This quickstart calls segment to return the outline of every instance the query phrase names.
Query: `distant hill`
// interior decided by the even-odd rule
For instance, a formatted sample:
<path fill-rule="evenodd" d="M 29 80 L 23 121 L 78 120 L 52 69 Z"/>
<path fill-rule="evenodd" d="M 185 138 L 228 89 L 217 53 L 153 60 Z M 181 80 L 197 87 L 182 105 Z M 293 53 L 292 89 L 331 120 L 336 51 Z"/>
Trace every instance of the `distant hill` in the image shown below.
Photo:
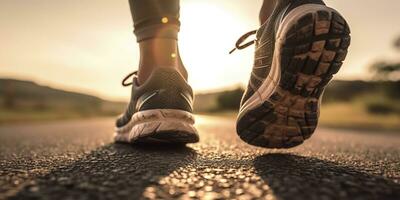
<path fill-rule="evenodd" d="M 40 85 L 31 81 L 27 81 L 11 79 L 0 79 L 0 109 L 8 112 L 10 116 L 17 113 L 35 112 L 57 113 L 62 114 L 69 113 L 83 115 L 115 115 L 121 112 L 126 104 L 122 102 L 115 102 L 104 100 L 95 96 L 62 90 Z"/>
<path fill-rule="evenodd" d="M 94 96 L 73 92 L 66 91 L 52 88 L 47 86 L 42 86 L 30 81 L 26 81 L 9 79 L 0 79 L 0 97 L 7 98 L 11 98 L 17 102 L 20 101 L 25 101 L 40 102 L 45 101 L 50 102 L 58 102 L 62 103 L 71 102 L 78 102 L 92 104 L 97 104 L 103 101 L 99 98 Z"/>

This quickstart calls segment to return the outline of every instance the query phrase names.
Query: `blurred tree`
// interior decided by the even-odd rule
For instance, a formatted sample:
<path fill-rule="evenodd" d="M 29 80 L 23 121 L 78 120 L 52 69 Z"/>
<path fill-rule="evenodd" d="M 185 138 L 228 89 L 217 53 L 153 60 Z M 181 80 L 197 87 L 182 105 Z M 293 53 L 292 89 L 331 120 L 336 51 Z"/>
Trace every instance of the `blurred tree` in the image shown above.
<path fill-rule="evenodd" d="M 400 63 L 396 63 L 378 62 L 371 66 L 371 70 L 374 74 L 375 79 L 383 83 L 380 86 L 380 90 L 385 92 L 387 96 L 395 99 L 399 99 L 400 97 Z"/>
<path fill-rule="evenodd" d="M 400 78 L 400 63 L 393 63 L 383 62 L 381 61 L 374 64 L 370 67 L 370 70 L 374 73 L 375 77 L 376 78 L 380 80 L 399 80 Z"/>
<path fill-rule="evenodd" d="M 380 81 L 384 81 L 384 82 L 380 88 L 382 90 L 390 97 L 395 99 L 399 99 L 400 97 L 400 61 L 395 62 L 391 62 L 381 61 L 371 65 L 370 70 L 374 73 L 375 79 L 379 80 Z M 400 51 L 400 37 L 398 37 L 394 42 L 394 46 L 396 49 Z M 372 110 L 373 110 L 379 106 L 374 105 Z"/>
<path fill-rule="evenodd" d="M 381 61 L 379 62 L 374 63 L 376 64 L 371 65 L 370 69 L 374 74 L 376 79 L 381 80 L 392 80 L 397 81 L 395 80 L 400 80 L 400 61 L 389 63 L 391 62 Z M 400 51 L 400 37 L 398 37 L 394 42 L 393 44 L 396 49 Z"/>

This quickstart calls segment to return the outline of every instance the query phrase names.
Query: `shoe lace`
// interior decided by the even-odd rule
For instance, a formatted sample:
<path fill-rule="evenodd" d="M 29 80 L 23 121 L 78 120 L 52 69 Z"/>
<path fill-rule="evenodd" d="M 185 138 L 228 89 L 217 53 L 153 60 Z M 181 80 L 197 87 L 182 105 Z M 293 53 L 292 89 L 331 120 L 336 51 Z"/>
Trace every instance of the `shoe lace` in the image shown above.
<path fill-rule="evenodd" d="M 127 80 L 131 78 L 133 75 L 137 75 L 138 71 L 133 71 L 135 72 L 132 72 L 125 77 L 122 81 L 122 85 L 125 87 L 129 86 L 133 84 L 133 81 L 127 83 Z"/>
<path fill-rule="evenodd" d="M 248 37 L 257 33 L 257 30 L 254 30 L 250 31 L 241 36 L 237 41 L 235 45 L 235 48 L 234 48 L 228 53 L 231 54 L 237 49 L 240 50 L 248 47 L 249 46 L 254 44 L 257 40 L 257 39 L 252 40 L 244 44 L 242 44 Z"/>

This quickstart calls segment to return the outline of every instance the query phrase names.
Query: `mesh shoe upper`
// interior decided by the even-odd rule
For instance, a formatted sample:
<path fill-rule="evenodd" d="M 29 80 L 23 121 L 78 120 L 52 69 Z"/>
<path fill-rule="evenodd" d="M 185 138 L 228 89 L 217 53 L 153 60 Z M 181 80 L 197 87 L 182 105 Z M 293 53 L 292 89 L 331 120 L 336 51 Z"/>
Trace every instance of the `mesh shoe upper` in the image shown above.
<path fill-rule="evenodd" d="M 139 86 L 135 82 L 137 77 L 133 77 L 131 98 L 125 113 L 118 118 L 116 122 L 116 127 L 121 127 L 127 124 L 130 120 L 133 114 L 139 111 L 158 109 L 175 109 L 192 112 L 193 96 L 193 91 L 181 74 L 174 69 L 164 68 L 160 68 L 155 70 L 145 83 Z"/>

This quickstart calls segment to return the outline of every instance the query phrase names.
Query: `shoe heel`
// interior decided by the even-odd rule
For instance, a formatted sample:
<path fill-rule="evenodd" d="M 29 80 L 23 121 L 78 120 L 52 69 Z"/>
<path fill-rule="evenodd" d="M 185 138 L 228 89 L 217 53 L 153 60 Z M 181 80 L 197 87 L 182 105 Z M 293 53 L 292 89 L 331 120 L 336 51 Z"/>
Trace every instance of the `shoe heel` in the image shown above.
<path fill-rule="evenodd" d="M 193 115 L 190 113 L 185 111 L 172 109 L 154 109 L 152 110 L 141 111 L 134 114 L 129 125 L 121 129 L 116 129 L 115 140 L 120 142 L 139 143 L 195 143 L 199 141 L 199 137 L 197 131 L 194 126 L 195 121 Z"/>

